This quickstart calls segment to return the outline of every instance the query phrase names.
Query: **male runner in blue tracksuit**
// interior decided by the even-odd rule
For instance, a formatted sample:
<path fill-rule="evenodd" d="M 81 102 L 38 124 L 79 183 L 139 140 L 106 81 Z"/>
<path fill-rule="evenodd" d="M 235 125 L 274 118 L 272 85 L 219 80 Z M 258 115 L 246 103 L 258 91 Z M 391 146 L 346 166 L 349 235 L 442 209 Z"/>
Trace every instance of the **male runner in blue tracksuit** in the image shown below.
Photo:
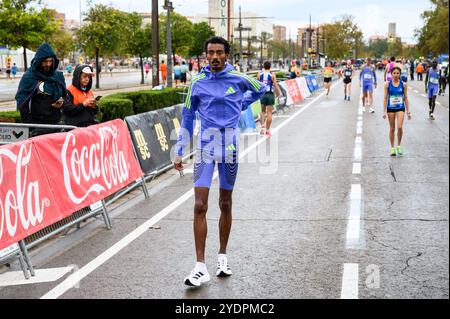
<path fill-rule="evenodd" d="M 183 118 L 177 146 L 177 156 L 174 161 L 176 170 L 183 170 L 181 157 L 185 152 L 193 133 L 193 122 L 197 110 L 201 121 L 201 129 L 198 139 L 196 161 L 194 167 L 194 182 L 195 196 L 194 219 L 194 231 L 197 261 L 196 265 L 189 276 L 185 278 L 184 283 L 189 286 L 198 286 L 209 281 L 210 277 L 205 262 L 205 245 L 207 233 L 206 215 L 208 207 L 208 199 L 216 161 L 218 165 L 220 184 L 220 196 L 219 203 L 221 214 L 219 225 L 220 231 L 220 246 L 216 274 L 218 276 L 230 276 L 232 273 L 228 264 L 226 252 L 232 221 L 232 194 L 238 170 L 238 124 L 242 111 L 247 109 L 249 105 L 261 98 L 267 90 L 266 86 L 257 80 L 242 73 L 235 71 L 233 66 L 227 63 L 230 52 L 230 45 L 226 40 L 220 37 L 214 37 L 205 42 L 205 50 L 209 63 L 200 74 L 192 79 L 190 87 L 183 112 Z"/>

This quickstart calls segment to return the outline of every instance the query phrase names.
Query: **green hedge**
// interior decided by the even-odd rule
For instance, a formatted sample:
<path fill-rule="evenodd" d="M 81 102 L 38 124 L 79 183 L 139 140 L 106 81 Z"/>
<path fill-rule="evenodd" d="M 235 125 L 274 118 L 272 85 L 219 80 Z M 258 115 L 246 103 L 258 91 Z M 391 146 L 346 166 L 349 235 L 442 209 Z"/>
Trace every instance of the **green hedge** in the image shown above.
<path fill-rule="evenodd" d="M 167 88 L 163 90 L 150 90 L 115 94 L 102 98 L 99 102 L 99 111 L 98 118 L 103 122 L 132 115 L 139 114 L 172 106 L 183 102 L 183 94 L 182 96 L 183 89 L 177 89 Z"/>
<path fill-rule="evenodd" d="M 104 99 L 101 100 L 101 103 L 99 103 L 99 112 L 97 116 L 101 122 L 105 122 L 116 119 L 120 118 L 122 119 L 128 116 L 134 115 L 133 107 L 133 103 L 130 99 L 112 98 Z"/>
<path fill-rule="evenodd" d="M 21 121 L 21 117 L 20 112 L 16 111 L 3 111 L 5 112 L 0 112 L 0 119 L 3 118 L 14 120 L 15 122 L 19 122 Z M 1 123 L 3 121 L 1 120 L 0 120 Z"/>

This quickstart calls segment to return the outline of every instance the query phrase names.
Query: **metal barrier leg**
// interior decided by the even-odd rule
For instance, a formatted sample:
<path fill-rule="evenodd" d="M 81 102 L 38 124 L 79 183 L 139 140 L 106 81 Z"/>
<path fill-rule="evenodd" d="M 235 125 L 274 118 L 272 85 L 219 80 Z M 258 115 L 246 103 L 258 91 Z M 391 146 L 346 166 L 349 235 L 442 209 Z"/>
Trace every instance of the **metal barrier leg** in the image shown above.
<path fill-rule="evenodd" d="M 19 262 L 25 278 L 26 280 L 30 279 L 30 275 L 29 274 L 26 266 L 25 263 L 22 252 L 20 250 L 19 253 Z"/>
<path fill-rule="evenodd" d="M 112 229 L 112 224 L 111 220 L 107 211 L 106 205 L 104 200 L 101 201 L 102 205 L 102 213 L 107 229 L 110 230 Z"/>
<path fill-rule="evenodd" d="M 20 240 L 19 243 L 20 250 L 22 251 L 25 261 L 28 267 L 29 273 L 30 271 L 31 276 L 35 277 L 35 272 L 29 255 L 24 240 Z"/>
<path fill-rule="evenodd" d="M 147 187 L 145 180 L 144 176 L 143 178 L 142 176 L 142 186 L 145 198 L 146 199 L 150 198 L 149 197 L 149 195 Z"/>

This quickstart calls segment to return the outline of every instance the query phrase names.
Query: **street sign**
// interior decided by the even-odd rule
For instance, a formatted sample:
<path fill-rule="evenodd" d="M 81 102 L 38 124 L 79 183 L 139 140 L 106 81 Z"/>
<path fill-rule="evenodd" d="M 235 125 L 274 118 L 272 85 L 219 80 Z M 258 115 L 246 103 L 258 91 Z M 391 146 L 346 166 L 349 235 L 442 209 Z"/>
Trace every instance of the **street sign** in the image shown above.
<path fill-rule="evenodd" d="M 235 31 L 252 31 L 252 28 L 248 27 L 244 27 L 240 28 L 235 28 Z"/>
<path fill-rule="evenodd" d="M 14 143 L 20 141 L 27 140 L 29 137 L 29 128 L 23 127 L 12 127 L 4 126 L 0 125 L 0 145 L 3 144 L 7 144 Z"/>

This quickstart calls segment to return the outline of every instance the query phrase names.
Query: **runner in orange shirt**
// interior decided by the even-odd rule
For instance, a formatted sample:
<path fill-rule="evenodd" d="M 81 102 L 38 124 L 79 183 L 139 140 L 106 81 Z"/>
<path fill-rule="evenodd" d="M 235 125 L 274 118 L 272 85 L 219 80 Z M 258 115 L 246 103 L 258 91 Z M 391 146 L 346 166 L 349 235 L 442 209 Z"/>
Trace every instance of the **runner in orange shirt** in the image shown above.
<path fill-rule="evenodd" d="M 166 66 L 165 61 L 162 61 L 160 65 L 161 77 L 162 75 L 162 81 L 163 81 L 165 86 L 167 86 L 167 64 Z"/>

